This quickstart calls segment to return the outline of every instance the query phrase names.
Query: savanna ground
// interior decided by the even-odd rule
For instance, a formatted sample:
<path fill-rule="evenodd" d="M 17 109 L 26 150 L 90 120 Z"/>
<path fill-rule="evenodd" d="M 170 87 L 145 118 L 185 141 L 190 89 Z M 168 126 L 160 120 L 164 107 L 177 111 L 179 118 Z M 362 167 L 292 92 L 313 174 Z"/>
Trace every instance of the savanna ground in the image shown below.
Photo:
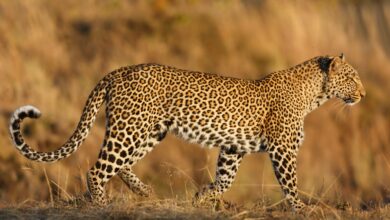
<path fill-rule="evenodd" d="M 161 0 L 139 1 L 74 1 L 8 1 L 0 1 L 0 218 L 126 218 L 272 218 L 330 218 L 371 219 L 390 218 L 389 204 L 390 198 L 390 103 L 388 97 L 390 91 L 390 1 L 341 0 L 325 1 L 273 1 L 269 0 L 217 1 L 194 0 L 186 1 Z M 343 51 L 347 59 L 359 72 L 368 96 L 360 103 L 350 108 L 337 101 L 331 101 L 308 116 L 305 125 L 305 141 L 300 150 L 298 165 L 299 189 L 304 201 L 321 206 L 307 216 L 292 214 L 283 200 L 282 194 L 274 176 L 269 158 L 264 154 L 246 156 L 231 190 L 224 194 L 224 199 L 234 204 L 230 207 L 205 208 L 199 209 L 192 207 L 191 198 L 200 186 L 212 181 L 218 149 L 202 149 L 170 136 L 151 153 L 135 166 L 135 173 L 145 182 L 152 185 L 156 194 L 154 198 L 142 199 L 133 195 L 117 177 L 106 186 L 114 202 L 106 208 L 94 208 L 89 205 L 64 204 L 63 200 L 71 200 L 86 192 L 85 174 L 97 158 L 104 132 L 104 109 L 100 114 L 89 136 L 81 148 L 69 158 L 54 164 L 31 163 L 18 154 L 10 142 L 7 129 L 11 112 L 23 104 L 33 104 L 42 110 L 44 116 L 37 121 L 27 121 L 24 125 L 24 135 L 33 148 L 42 151 L 52 151 L 62 144 L 75 128 L 89 92 L 104 74 L 120 66 L 151 62 L 170 65 L 186 69 L 220 73 L 227 76 L 256 79 L 270 72 L 286 68 L 318 55 L 339 55 Z"/>
<path fill-rule="evenodd" d="M 352 209 L 346 210 L 329 207 L 317 207 L 310 209 L 303 213 L 294 213 L 290 211 L 288 207 L 284 205 L 280 205 L 269 208 L 259 205 L 248 208 L 240 206 L 231 208 L 210 207 L 198 208 L 194 208 L 189 201 L 179 201 L 175 199 L 164 199 L 160 200 L 154 199 L 150 199 L 143 201 L 139 201 L 132 199 L 119 199 L 119 201 L 115 201 L 105 208 L 99 208 L 91 206 L 86 206 L 82 207 L 62 204 L 53 205 L 41 202 L 32 202 L 10 206 L 6 206 L 0 210 L 0 219 L 74 219 L 78 218 L 89 219 L 390 219 L 390 207 L 378 207 L 368 210 L 356 210 Z"/>

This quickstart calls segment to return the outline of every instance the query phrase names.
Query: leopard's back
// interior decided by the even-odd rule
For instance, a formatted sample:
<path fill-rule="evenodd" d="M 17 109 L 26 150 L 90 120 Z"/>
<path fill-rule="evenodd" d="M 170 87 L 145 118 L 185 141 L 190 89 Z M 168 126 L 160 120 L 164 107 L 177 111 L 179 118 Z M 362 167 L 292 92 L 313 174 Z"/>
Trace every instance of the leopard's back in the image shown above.
<path fill-rule="evenodd" d="M 160 131 L 164 137 L 166 132 L 170 132 L 192 142 L 211 147 L 224 146 L 231 147 L 241 151 L 248 151 L 248 147 L 254 150 L 260 146 L 261 126 L 266 110 L 266 106 L 262 107 L 263 103 L 259 97 L 260 93 L 256 90 L 259 82 L 226 77 L 215 74 L 182 70 L 176 68 L 155 64 L 144 64 L 121 69 L 114 73 L 116 79 L 109 89 L 107 102 L 111 127 L 115 130 L 119 126 L 111 126 L 115 123 L 127 125 L 125 130 L 131 130 L 131 135 L 142 136 L 145 132 L 152 131 L 155 126 L 165 128 Z M 134 124 L 140 117 L 144 124 L 138 126 Z M 158 136 L 159 134 L 151 132 L 150 136 Z M 143 136 L 144 140 L 149 137 Z"/>

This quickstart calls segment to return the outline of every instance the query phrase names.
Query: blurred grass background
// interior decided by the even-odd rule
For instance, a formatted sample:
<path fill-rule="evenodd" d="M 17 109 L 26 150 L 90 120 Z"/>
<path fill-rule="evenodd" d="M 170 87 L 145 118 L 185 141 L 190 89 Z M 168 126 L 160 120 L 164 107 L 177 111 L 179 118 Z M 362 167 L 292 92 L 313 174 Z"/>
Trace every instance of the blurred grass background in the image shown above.
<path fill-rule="evenodd" d="M 85 174 L 96 160 L 104 132 L 104 107 L 91 133 L 79 151 L 69 158 L 57 163 L 48 165 L 29 162 L 18 153 L 11 143 L 8 133 L 8 122 L 11 112 L 21 105 L 32 104 L 43 110 L 43 117 L 35 122 L 27 121 L 23 129 L 29 143 L 37 150 L 52 151 L 62 144 L 70 135 L 76 126 L 88 95 L 97 82 L 108 72 L 121 66 L 150 62 L 165 64 L 187 69 L 220 73 L 228 76 L 256 79 L 270 72 L 286 68 L 318 55 L 337 55 L 344 51 L 347 60 L 358 70 L 368 96 L 356 106 L 345 108 L 333 100 L 307 117 L 305 127 L 305 141 L 300 150 L 298 165 L 299 189 L 306 193 L 306 201 L 313 197 L 336 203 L 347 201 L 358 207 L 366 207 L 372 204 L 381 204 L 390 202 L 390 103 L 388 98 L 390 93 L 390 1 L 340 1 L 298 1 L 247 0 L 243 1 L 169 0 L 125 1 L 114 0 L 58 1 L 41 0 L 31 1 L 0 1 L 0 201 L 4 203 L 19 203 L 26 200 L 50 200 L 50 188 L 55 198 L 65 198 L 83 193 L 86 189 Z M 134 167 L 135 171 L 143 181 L 152 185 L 160 198 L 190 199 L 200 185 L 208 183 L 213 176 L 218 149 L 202 149 L 171 136 Z M 251 204 L 259 202 L 273 203 L 282 199 L 282 194 L 274 176 L 268 156 L 264 154 L 246 156 L 231 190 L 225 194 L 225 198 L 240 204 Z M 116 176 L 107 186 L 113 196 L 123 193 L 133 196 Z"/>

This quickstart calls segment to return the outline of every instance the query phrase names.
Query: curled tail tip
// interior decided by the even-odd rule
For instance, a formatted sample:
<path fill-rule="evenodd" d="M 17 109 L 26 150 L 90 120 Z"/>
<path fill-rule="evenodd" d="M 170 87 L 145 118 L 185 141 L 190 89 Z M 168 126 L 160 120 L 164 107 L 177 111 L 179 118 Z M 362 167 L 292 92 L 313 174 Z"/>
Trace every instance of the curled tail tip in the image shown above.
<path fill-rule="evenodd" d="M 25 105 L 27 106 L 18 107 L 20 108 L 16 109 L 11 117 L 9 127 L 9 131 L 11 135 L 11 137 L 15 146 L 20 150 L 25 146 L 25 143 L 21 134 L 20 129 L 20 125 L 23 119 L 27 117 L 32 118 L 38 118 L 41 116 L 41 112 L 36 107 L 29 105 Z M 23 150 L 26 151 L 28 150 Z"/>
<path fill-rule="evenodd" d="M 13 118 L 14 119 L 21 119 L 21 120 L 27 117 L 32 118 L 39 118 L 41 115 L 41 113 L 39 109 L 31 105 L 27 105 L 20 107 L 14 111 Z"/>

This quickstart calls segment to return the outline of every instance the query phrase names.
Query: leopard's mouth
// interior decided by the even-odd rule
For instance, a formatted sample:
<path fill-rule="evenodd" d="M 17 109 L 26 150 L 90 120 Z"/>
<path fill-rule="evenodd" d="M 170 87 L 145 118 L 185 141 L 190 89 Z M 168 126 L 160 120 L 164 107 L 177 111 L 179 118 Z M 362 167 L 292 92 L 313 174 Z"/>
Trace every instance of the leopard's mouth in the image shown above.
<path fill-rule="evenodd" d="M 344 103 L 348 105 L 352 105 L 357 104 L 360 100 L 362 98 L 358 97 L 345 97 L 347 98 L 343 98 Z"/>

